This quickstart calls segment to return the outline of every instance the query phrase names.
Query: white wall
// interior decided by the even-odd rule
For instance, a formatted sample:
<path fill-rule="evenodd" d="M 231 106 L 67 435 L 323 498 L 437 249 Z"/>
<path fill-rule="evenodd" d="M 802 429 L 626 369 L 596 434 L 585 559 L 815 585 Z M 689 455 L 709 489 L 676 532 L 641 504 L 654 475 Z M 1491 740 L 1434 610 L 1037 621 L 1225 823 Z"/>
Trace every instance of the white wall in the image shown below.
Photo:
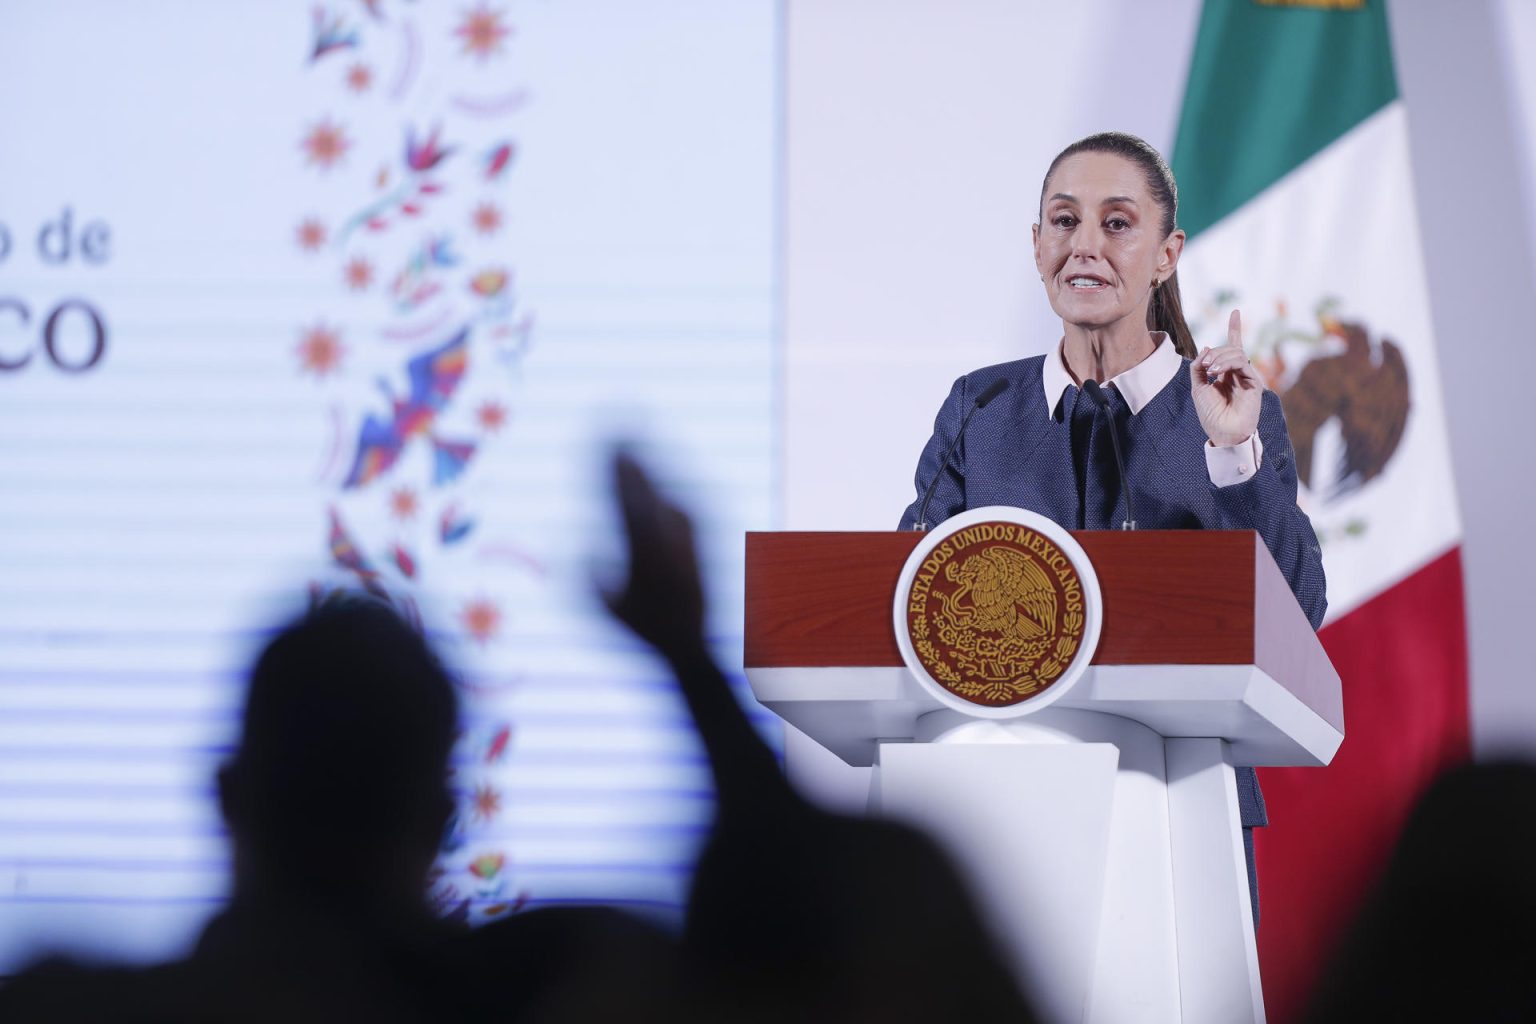
<path fill-rule="evenodd" d="M 1400 85 L 1408 110 L 1421 225 L 1452 452 L 1464 526 L 1463 557 L 1467 595 L 1474 742 L 1482 754 L 1514 746 L 1536 750 L 1536 690 L 1528 685 L 1529 582 L 1536 574 L 1529 517 L 1536 495 L 1530 450 L 1528 402 L 1520 384 L 1536 381 L 1536 334 L 1530 319 L 1536 272 L 1536 74 L 1528 59 L 1536 44 L 1536 6 L 1522 0 L 1480 0 L 1450 4 L 1429 0 L 1397 0 L 1390 9 Z"/>

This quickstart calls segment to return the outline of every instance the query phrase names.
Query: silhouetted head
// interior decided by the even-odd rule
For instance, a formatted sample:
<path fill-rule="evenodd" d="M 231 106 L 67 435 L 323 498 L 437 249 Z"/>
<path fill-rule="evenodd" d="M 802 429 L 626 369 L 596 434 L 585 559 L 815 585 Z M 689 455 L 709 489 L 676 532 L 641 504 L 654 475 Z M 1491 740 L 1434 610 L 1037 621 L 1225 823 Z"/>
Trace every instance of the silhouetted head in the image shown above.
<path fill-rule="evenodd" d="M 457 704 L 451 680 L 423 637 L 380 601 L 358 597 L 327 603 L 283 629 L 262 653 L 251 676 L 240 747 L 219 775 L 221 805 L 235 841 L 237 886 L 289 890 L 309 900 L 346 905 L 361 903 L 391 912 L 421 903 L 425 879 L 453 804 L 446 785 L 446 765 L 456 732 Z"/>
<path fill-rule="evenodd" d="M 1307 1021 L 1412 1020 L 1536 1020 L 1536 988 L 1530 983 L 1530 966 L 1536 959 L 1536 886 L 1529 865 L 1531 847 L 1536 843 L 1536 764 L 1511 761 L 1464 765 L 1446 772 L 1429 787 L 1410 815 L 1389 863 L 1315 994 Z"/>

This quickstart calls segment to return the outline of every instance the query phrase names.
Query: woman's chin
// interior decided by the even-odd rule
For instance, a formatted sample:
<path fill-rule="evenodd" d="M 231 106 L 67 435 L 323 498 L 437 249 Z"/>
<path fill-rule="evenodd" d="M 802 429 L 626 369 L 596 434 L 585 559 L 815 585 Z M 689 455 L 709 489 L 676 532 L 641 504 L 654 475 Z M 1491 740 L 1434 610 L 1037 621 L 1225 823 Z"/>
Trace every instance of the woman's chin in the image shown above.
<path fill-rule="evenodd" d="M 1125 319 L 1125 315 L 1121 311 L 1085 310 L 1078 309 L 1061 314 L 1064 324 L 1083 330 L 1100 331 L 1110 329 Z"/>
<path fill-rule="evenodd" d="M 1101 331 L 1114 328 L 1128 320 L 1134 320 L 1139 324 L 1145 325 L 1146 309 L 1126 309 L 1110 301 L 1111 297 L 1070 296 L 1052 304 L 1053 310 L 1061 319 L 1065 326 L 1087 331 Z"/>

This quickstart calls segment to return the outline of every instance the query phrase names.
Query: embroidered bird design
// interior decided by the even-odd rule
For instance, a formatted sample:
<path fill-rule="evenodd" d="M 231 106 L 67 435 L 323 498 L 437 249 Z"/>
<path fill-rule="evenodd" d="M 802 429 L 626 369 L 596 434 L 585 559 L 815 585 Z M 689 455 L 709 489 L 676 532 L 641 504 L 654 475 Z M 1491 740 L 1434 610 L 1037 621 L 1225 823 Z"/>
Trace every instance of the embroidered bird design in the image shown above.
<path fill-rule="evenodd" d="M 454 479 L 462 472 L 477 448 L 473 442 L 446 440 L 437 436 L 434 429 L 438 414 L 444 409 L 459 386 L 467 366 L 467 343 L 469 328 L 465 327 L 444 344 L 413 359 L 408 363 L 409 393 L 404 399 L 396 396 L 385 381 L 379 382 L 390 402 L 390 412 L 386 417 L 369 413 L 362 425 L 352 466 L 342 486 L 347 489 L 362 487 L 391 470 L 412 438 L 427 437 L 433 448 L 434 483 L 443 484 Z"/>

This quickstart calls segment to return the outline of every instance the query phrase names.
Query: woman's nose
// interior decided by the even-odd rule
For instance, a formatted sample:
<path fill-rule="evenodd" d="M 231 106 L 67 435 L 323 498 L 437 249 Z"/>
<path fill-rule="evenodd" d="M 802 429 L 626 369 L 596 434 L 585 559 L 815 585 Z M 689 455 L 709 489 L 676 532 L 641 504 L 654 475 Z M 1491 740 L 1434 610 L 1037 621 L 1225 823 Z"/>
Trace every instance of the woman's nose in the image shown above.
<path fill-rule="evenodd" d="M 1072 234 L 1072 246 L 1071 251 L 1073 256 L 1096 258 L 1100 255 L 1103 238 L 1103 233 L 1096 224 L 1084 222 Z"/>

